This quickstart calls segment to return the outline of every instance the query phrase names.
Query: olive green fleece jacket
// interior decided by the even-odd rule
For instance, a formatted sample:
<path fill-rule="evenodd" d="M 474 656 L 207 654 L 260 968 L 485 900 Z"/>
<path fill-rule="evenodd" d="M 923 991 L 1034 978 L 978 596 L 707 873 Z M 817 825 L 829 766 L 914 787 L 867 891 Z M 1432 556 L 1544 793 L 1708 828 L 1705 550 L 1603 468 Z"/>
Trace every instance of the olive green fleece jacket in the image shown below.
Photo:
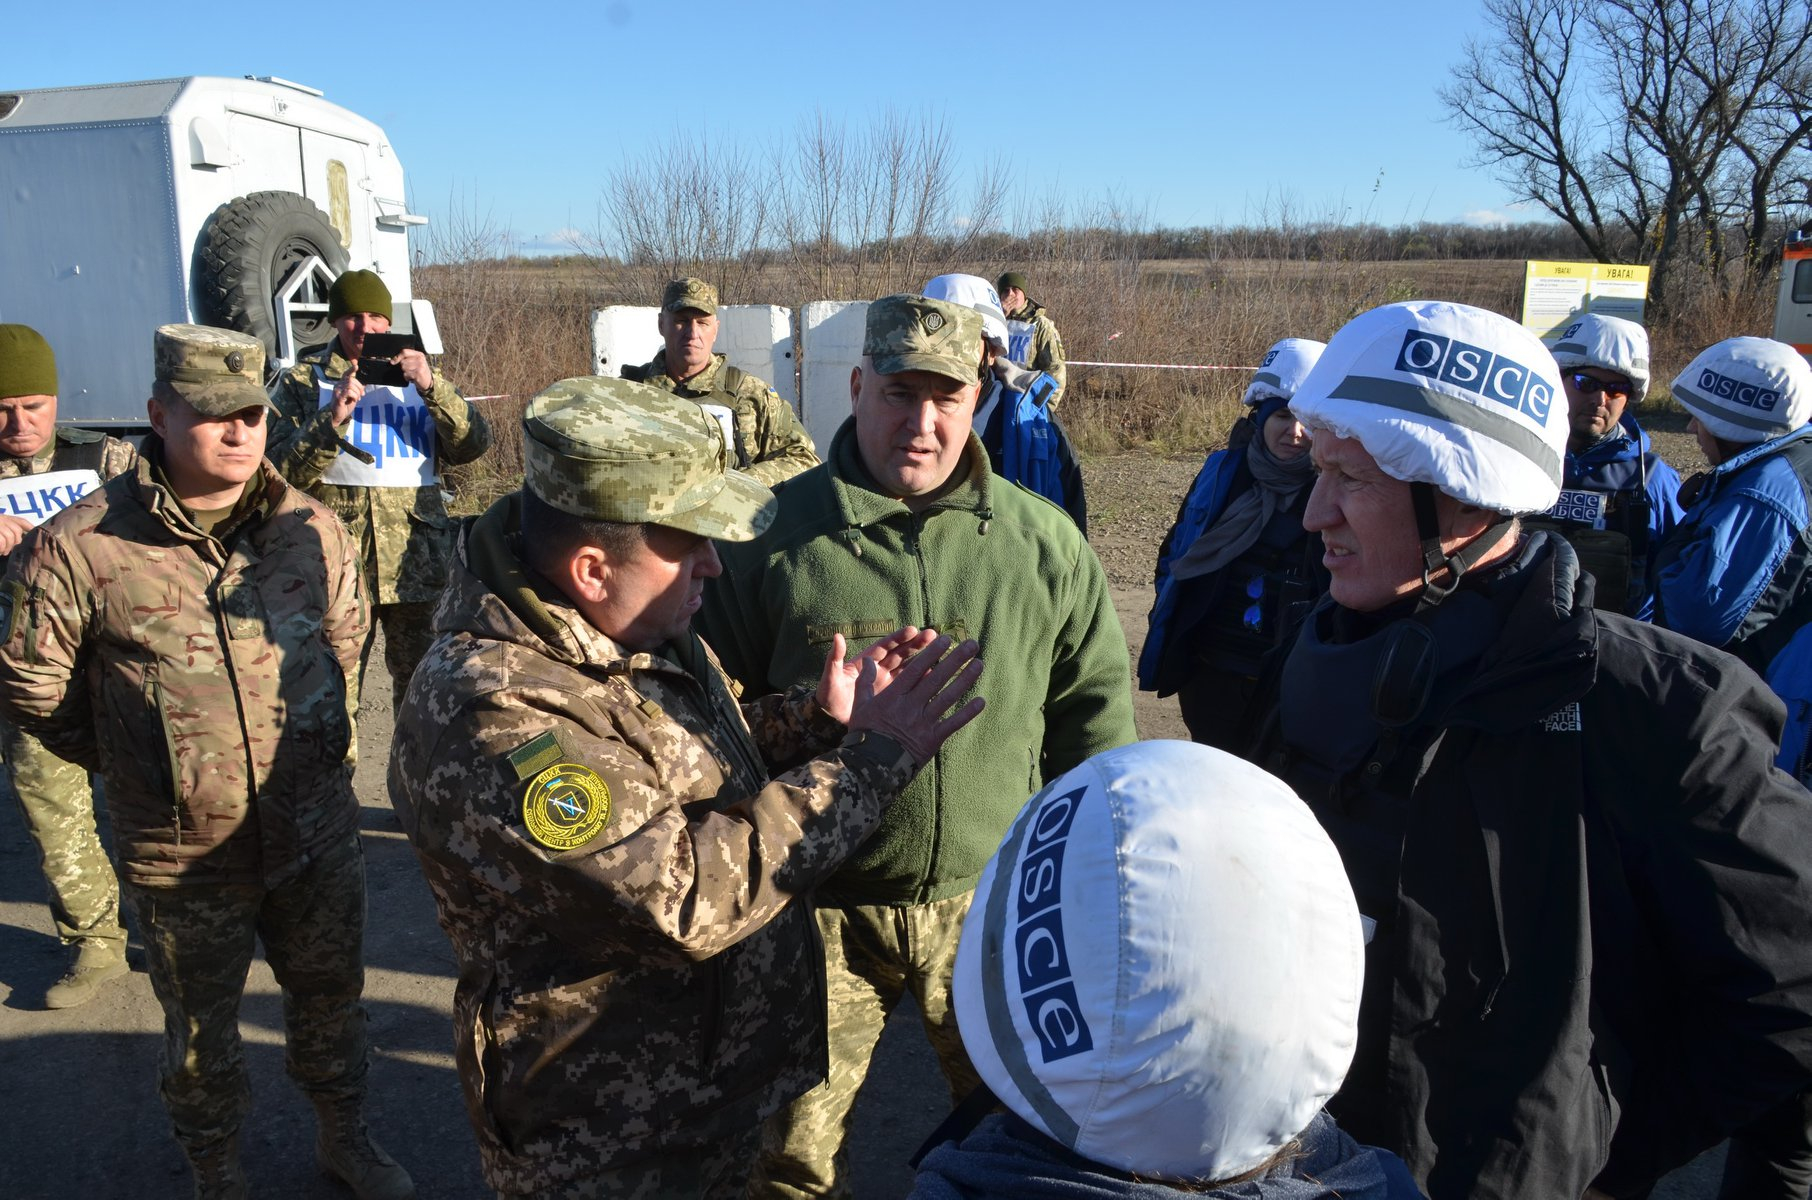
<path fill-rule="evenodd" d="M 756 695 L 816 682 L 834 634 L 843 633 L 853 653 L 906 623 L 979 640 L 985 665 L 978 690 L 988 702 L 980 717 L 951 738 L 890 809 L 866 844 L 819 890 L 822 903 L 909 905 L 942 899 L 970 890 L 1030 793 L 1091 755 L 1135 740 L 1128 651 L 1099 560 L 1061 508 L 989 472 L 987 453 L 971 434 L 964 482 L 918 514 L 877 490 L 861 465 L 851 419 L 836 434 L 825 463 L 778 485 L 779 511 L 768 532 L 751 543 L 719 545 L 725 573 L 708 583 L 697 625 L 730 676 Z"/>

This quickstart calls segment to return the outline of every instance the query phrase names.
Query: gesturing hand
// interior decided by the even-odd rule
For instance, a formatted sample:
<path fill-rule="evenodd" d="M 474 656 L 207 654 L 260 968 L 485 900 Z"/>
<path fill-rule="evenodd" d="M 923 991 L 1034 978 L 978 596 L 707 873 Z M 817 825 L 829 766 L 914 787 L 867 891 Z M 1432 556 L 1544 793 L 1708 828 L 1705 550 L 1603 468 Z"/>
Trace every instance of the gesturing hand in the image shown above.
<path fill-rule="evenodd" d="M 872 730 L 894 739 L 921 766 L 931 760 L 945 741 L 980 713 L 986 702 L 978 695 L 959 705 L 963 695 L 978 681 L 982 671 L 978 644 L 971 639 L 952 649 L 949 636 L 939 636 L 894 669 L 884 687 L 877 687 L 882 663 L 865 656 L 861 657 L 848 726 L 853 730 Z"/>
<path fill-rule="evenodd" d="M 840 722 L 848 725 L 857 681 L 864 662 L 872 661 L 876 668 L 875 691 L 884 690 L 902 664 L 914 654 L 930 645 L 937 635 L 935 630 L 921 630 L 911 626 L 905 626 L 870 646 L 855 658 L 845 661 L 846 642 L 842 634 L 835 634 L 815 696 L 820 708 Z"/>

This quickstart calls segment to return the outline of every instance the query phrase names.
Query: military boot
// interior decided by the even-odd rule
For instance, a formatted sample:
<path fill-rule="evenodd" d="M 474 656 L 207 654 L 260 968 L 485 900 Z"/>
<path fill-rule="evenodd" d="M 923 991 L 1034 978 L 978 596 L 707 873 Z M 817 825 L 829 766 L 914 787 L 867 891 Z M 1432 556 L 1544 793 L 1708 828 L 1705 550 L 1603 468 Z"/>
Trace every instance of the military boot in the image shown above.
<path fill-rule="evenodd" d="M 413 1200 L 417 1192 L 408 1173 L 371 1139 L 362 1117 L 362 1096 L 351 1096 L 337 1099 L 313 1099 L 318 1121 L 316 1149 L 317 1165 L 323 1173 L 345 1184 L 359 1200 Z"/>
<path fill-rule="evenodd" d="M 184 1146 L 189 1161 L 195 1178 L 194 1200 L 249 1200 L 250 1192 L 240 1163 L 238 1134 L 198 1147 Z"/>
<path fill-rule="evenodd" d="M 102 983 L 127 973 L 129 969 L 122 952 L 112 945 L 100 950 L 91 943 L 80 947 L 71 958 L 69 967 L 64 976 L 45 992 L 44 1005 L 46 1009 L 68 1009 L 84 1004 L 95 997 Z"/>

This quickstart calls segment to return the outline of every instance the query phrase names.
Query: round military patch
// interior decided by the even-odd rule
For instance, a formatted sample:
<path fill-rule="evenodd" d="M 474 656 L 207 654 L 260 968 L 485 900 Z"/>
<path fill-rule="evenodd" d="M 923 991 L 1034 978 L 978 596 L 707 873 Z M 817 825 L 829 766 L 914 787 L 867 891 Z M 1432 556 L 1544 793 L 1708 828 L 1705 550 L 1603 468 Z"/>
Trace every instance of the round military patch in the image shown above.
<path fill-rule="evenodd" d="M 565 851 L 584 845 L 597 835 L 608 821 L 611 810 L 611 794 L 605 781 L 591 768 L 569 763 L 558 763 L 540 772 L 527 784 L 523 799 L 523 818 L 529 835 L 538 843 L 552 850 Z"/>
<path fill-rule="evenodd" d="M 923 324 L 926 330 L 934 333 L 941 329 L 945 322 L 942 314 L 935 312 L 929 312 L 924 315 Z"/>

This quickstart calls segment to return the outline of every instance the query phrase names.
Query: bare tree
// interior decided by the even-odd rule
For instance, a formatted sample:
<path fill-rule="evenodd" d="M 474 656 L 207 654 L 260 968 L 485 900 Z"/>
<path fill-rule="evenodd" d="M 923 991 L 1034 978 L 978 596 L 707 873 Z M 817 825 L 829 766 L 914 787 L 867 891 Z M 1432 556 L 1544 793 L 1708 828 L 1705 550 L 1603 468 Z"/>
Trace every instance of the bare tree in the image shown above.
<path fill-rule="evenodd" d="M 1696 259 L 1715 279 L 1726 280 L 1726 232 L 1736 231 L 1746 283 L 1766 271 L 1782 205 L 1804 202 L 1812 116 L 1806 47 L 1812 39 L 1812 0 L 1485 0 L 1492 36 L 1471 42 L 1440 97 L 1454 122 L 1473 137 L 1479 163 L 1496 169 L 1501 180 L 1569 225 L 1593 258 L 1651 264 L 1651 301 L 1665 311 L 1679 264 Z"/>

